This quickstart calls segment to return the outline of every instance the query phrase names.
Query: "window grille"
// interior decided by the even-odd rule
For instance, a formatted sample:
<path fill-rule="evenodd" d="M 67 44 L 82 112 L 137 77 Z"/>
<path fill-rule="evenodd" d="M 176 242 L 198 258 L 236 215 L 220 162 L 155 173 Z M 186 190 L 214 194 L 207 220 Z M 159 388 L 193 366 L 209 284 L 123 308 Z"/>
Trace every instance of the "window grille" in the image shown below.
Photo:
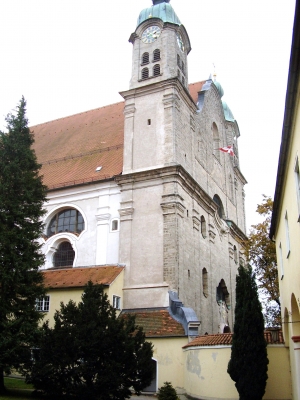
<path fill-rule="evenodd" d="M 149 62 L 149 54 L 150 53 L 147 52 L 143 53 L 142 58 L 142 65 L 148 64 Z"/>
<path fill-rule="evenodd" d="M 143 68 L 142 71 L 142 79 L 146 79 L 149 78 L 149 69 L 147 68 Z"/>
<path fill-rule="evenodd" d="M 60 243 L 56 252 L 54 256 L 54 267 L 58 268 L 61 267 L 72 267 L 73 265 L 74 260 L 75 256 L 75 253 L 70 242 L 67 241 L 63 241 L 65 242 Z"/>
<path fill-rule="evenodd" d="M 155 62 L 160 60 L 160 51 L 159 49 L 155 49 L 153 53 L 153 61 Z"/>
<path fill-rule="evenodd" d="M 158 64 L 154 65 L 153 70 L 153 76 L 159 76 L 160 74 L 160 66 L 161 65 Z"/>

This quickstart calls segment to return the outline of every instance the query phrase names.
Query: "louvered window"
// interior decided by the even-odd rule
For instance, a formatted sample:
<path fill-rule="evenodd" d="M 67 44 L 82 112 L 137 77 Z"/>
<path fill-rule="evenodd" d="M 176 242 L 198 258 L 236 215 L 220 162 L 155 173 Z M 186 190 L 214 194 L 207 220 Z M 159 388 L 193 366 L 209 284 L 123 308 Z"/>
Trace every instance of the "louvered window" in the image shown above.
<path fill-rule="evenodd" d="M 181 62 L 180 57 L 177 53 L 177 64 L 181 69 L 181 63 L 180 60 Z"/>
<path fill-rule="evenodd" d="M 155 49 L 153 53 L 153 61 L 155 62 L 160 60 L 160 51 L 159 49 Z"/>
<path fill-rule="evenodd" d="M 146 79 L 149 78 L 149 69 L 147 68 L 143 68 L 142 71 L 142 79 Z"/>
<path fill-rule="evenodd" d="M 142 65 L 148 64 L 149 62 L 149 54 L 150 53 L 147 52 L 143 53 L 142 58 Z"/>
<path fill-rule="evenodd" d="M 153 76 L 157 76 L 160 75 L 160 66 L 161 65 L 158 64 L 154 65 L 153 70 Z"/>

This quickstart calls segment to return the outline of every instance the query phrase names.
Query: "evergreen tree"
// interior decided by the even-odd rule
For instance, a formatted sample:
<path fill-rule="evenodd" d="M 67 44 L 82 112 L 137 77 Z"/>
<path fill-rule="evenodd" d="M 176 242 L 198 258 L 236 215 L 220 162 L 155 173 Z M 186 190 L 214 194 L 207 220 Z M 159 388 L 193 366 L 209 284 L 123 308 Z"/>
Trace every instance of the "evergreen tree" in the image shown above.
<path fill-rule="evenodd" d="M 236 301 L 234 331 L 232 340 L 231 357 L 227 370 L 237 389 L 241 400 L 261 400 L 265 392 L 266 383 L 268 377 L 267 372 L 268 368 L 267 345 L 264 335 L 264 322 L 261 305 L 258 296 L 255 275 L 252 271 L 251 267 L 247 268 L 240 266 L 238 271 L 239 273 L 236 279 Z"/>
<path fill-rule="evenodd" d="M 145 336 L 141 328 L 135 325 L 135 317 L 117 318 L 115 309 L 111 306 L 101 285 L 93 285 L 90 281 L 84 291 L 81 302 L 77 305 L 72 301 L 65 305 L 61 303 L 60 311 L 56 311 L 54 318 L 54 328 L 50 328 L 48 323 L 44 323 L 42 338 L 39 352 L 33 367 L 32 374 L 26 379 L 38 389 L 54 398 L 58 398 L 66 394 L 74 398 L 80 398 L 105 400 L 112 399 L 119 400 L 131 397 L 131 387 L 139 394 L 142 389 L 150 384 L 152 379 L 152 344 L 145 341 Z"/>
<path fill-rule="evenodd" d="M 164 382 L 164 386 L 160 387 L 158 391 L 158 400 L 179 400 L 179 398 L 175 389 L 170 382 Z"/>
<path fill-rule="evenodd" d="M 25 368 L 31 357 L 31 347 L 36 340 L 38 322 L 42 315 L 35 308 L 36 298 L 43 295 L 42 276 L 38 271 L 39 267 L 43 264 L 43 256 L 40 252 L 40 247 L 38 240 L 42 232 L 41 218 L 44 213 L 43 206 L 46 191 L 39 175 L 39 166 L 34 152 L 31 148 L 34 141 L 27 124 L 26 113 L 26 103 L 23 97 L 16 109 L 16 115 L 9 114 L 6 119 L 7 125 L 7 133 L 0 132 L 0 391 L 5 391 L 3 373 L 9 373 L 11 368 L 20 369 Z"/>
<path fill-rule="evenodd" d="M 260 215 L 264 217 L 263 221 L 255 225 L 252 225 L 248 239 L 244 244 L 246 258 L 248 258 L 255 271 L 258 287 L 261 297 L 266 325 L 269 327 L 276 327 L 281 326 L 281 313 L 277 263 L 276 250 L 275 244 L 269 237 L 273 204 L 273 200 L 264 194 L 262 204 L 258 204 L 256 212 Z"/>

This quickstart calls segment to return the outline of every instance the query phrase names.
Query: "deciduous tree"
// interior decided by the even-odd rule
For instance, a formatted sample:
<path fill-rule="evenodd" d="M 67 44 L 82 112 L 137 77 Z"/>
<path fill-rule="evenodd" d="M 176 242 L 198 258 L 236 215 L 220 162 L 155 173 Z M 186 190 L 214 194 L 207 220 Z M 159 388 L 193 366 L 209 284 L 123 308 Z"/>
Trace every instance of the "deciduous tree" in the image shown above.
<path fill-rule="evenodd" d="M 264 335 L 264 322 L 261 305 L 258 296 L 255 275 L 252 271 L 251 267 L 247 268 L 240 266 L 236 280 L 236 297 L 235 316 L 234 331 L 232 340 L 231 357 L 228 366 L 228 372 L 238 391 L 240 400 L 261 400 L 265 392 L 266 383 L 268 377 L 267 372 L 268 368 L 267 345 Z"/>
<path fill-rule="evenodd" d="M 61 302 L 61 309 L 54 314 L 54 328 L 50 328 L 48 323 L 43 324 L 43 333 L 39 352 L 31 374 L 27 379 L 38 389 L 54 398 L 67 394 L 75 398 L 84 399 L 114 400 L 129 398 L 131 394 L 130 387 L 138 393 L 151 383 L 153 373 L 151 360 L 153 352 L 151 343 L 146 341 L 142 328 L 135 325 L 135 317 L 117 318 L 115 309 L 111 306 L 101 285 L 93 285 L 90 281 L 84 291 L 81 302 L 77 305 L 72 301 L 65 305 Z"/>
<path fill-rule="evenodd" d="M 275 242 L 270 240 L 269 235 L 272 211 L 273 207 L 273 202 L 270 197 L 263 195 L 263 202 L 257 206 L 257 213 L 265 218 L 263 221 L 255 225 L 252 225 L 252 229 L 250 230 L 249 239 L 245 244 L 246 255 L 248 258 L 256 274 L 260 296 L 262 302 L 266 326 L 272 327 L 277 326 L 281 326 L 279 289 Z"/>
<path fill-rule="evenodd" d="M 38 271 L 44 260 L 38 241 L 43 229 L 41 218 L 43 214 L 43 204 L 45 200 L 46 189 L 39 175 L 39 166 L 34 152 L 31 147 L 34 141 L 33 136 L 30 132 L 26 117 L 26 103 L 23 97 L 17 107 L 16 115 L 10 114 L 6 117 L 7 125 L 7 133 L 0 132 L 0 391 L 4 391 L 3 373 L 10 373 L 11 368 L 22 368 L 30 359 L 30 350 L 36 338 L 38 322 L 42 315 L 35 308 L 36 298 L 43 295 L 42 276 Z"/>

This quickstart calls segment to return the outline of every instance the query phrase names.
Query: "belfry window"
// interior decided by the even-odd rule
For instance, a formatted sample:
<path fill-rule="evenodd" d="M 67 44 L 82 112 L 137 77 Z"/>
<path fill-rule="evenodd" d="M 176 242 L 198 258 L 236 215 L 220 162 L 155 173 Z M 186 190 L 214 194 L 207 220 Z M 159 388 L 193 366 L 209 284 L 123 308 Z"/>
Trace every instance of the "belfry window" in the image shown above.
<path fill-rule="evenodd" d="M 74 209 L 65 209 L 54 216 L 51 220 L 47 230 L 47 236 L 49 237 L 58 233 L 63 232 L 69 232 L 77 234 L 80 234 L 85 228 L 84 224 L 84 220 L 81 214 L 78 210 Z"/>
<path fill-rule="evenodd" d="M 159 49 L 155 49 L 153 53 L 153 62 L 159 61 L 160 59 L 160 51 Z"/>
<path fill-rule="evenodd" d="M 142 65 L 148 64 L 149 62 L 149 54 L 150 53 L 147 52 L 143 53 L 142 58 Z"/>
<path fill-rule="evenodd" d="M 149 69 L 147 68 L 143 68 L 142 71 L 142 79 L 146 79 L 149 78 Z"/>
<path fill-rule="evenodd" d="M 60 243 L 56 252 L 54 255 L 53 265 L 55 268 L 64 267 L 72 267 L 73 265 L 74 260 L 75 256 L 75 253 L 70 242 L 66 241 Z"/>
<path fill-rule="evenodd" d="M 161 65 L 158 64 L 154 65 L 153 70 L 153 76 L 159 76 L 160 74 L 160 66 Z"/>

